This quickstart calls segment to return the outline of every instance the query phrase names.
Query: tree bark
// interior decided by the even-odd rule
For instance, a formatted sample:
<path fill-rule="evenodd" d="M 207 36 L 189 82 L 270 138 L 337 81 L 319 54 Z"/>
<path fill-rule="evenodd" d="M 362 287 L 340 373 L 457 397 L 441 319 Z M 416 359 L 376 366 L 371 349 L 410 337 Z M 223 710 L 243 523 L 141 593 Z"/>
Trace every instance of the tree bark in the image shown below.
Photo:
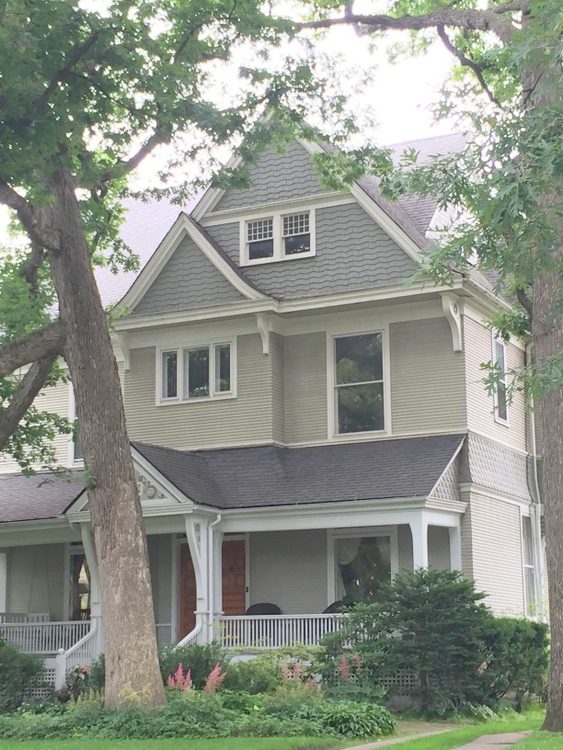
<path fill-rule="evenodd" d="M 126 427 L 119 376 L 105 317 L 91 265 L 72 178 L 64 173 L 57 173 L 53 178 L 52 226 L 59 232 L 59 252 L 48 252 L 59 303 L 60 313 L 65 335 L 65 356 L 75 391 L 80 442 L 84 452 L 90 514 L 99 571 L 105 644 L 105 704 L 109 710 L 131 702 L 151 706 L 161 704 L 166 699 L 159 669 L 152 594 L 145 534 Z"/>
<path fill-rule="evenodd" d="M 56 354 L 50 354 L 34 363 L 21 380 L 8 406 L 0 412 L 0 450 L 2 450 L 7 441 L 17 428 L 20 421 L 30 407 L 43 386 L 50 372 L 56 358 Z"/>
<path fill-rule="evenodd" d="M 52 354 L 62 354 L 64 341 L 63 330 L 61 323 L 57 321 L 8 343 L 0 348 L 0 377 L 4 377 L 12 373 L 18 368 Z"/>
<path fill-rule="evenodd" d="M 549 590 L 549 612 L 551 636 L 550 651 L 550 672 L 548 686 L 548 703 L 544 729 L 554 732 L 563 732 L 563 506 L 563 387 L 558 387 L 536 401 L 536 410 L 544 439 L 541 448 L 542 458 L 543 496 L 546 543 L 546 562 Z M 534 285 L 533 307 L 534 311 L 532 335 L 537 362 L 547 361 L 563 352 L 563 316 L 560 305 L 562 288 L 561 275 L 557 270 L 537 278 Z M 563 226 L 559 226 L 560 248 L 558 252 L 559 260 L 563 262 Z"/>

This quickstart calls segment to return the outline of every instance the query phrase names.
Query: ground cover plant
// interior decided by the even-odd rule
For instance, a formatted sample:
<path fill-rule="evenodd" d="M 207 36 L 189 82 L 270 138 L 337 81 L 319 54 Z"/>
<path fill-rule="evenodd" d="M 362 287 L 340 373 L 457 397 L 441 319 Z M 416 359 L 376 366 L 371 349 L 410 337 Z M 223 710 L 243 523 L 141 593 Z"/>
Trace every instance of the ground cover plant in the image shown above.
<path fill-rule="evenodd" d="M 243 737 L 239 738 L 197 739 L 190 740 L 189 750 L 322 750 L 343 747 L 342 741 L 334 738 L 312 738 L 302 737 L 280 738 L 256 738 Z M 81 740 L 74 740 L 18 741 L 0 740 L 0 750 L 177 750 L 179 741 L 175 739 L 153 740 Z"/>

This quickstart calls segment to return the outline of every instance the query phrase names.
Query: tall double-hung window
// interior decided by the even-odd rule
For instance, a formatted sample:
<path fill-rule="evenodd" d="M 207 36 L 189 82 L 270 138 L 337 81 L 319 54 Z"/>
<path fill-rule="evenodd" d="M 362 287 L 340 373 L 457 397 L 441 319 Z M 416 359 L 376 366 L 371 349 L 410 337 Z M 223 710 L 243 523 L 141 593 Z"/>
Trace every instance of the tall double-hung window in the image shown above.
<path fill-rule="evenodd" d="M 231 397 L 235 395 L 234 348 L 234 342 L 221 342 L 208 345 L 169 349 L 160 352 L 160 388 L 159 399 L 161 403 L 178 402 L 190 402 L 206 399 Z"/>
<path fill-rule="evenodd" d="M 507 390 L 506 367 L 506 349 L 505 345 L 502 341 L 495 338 L 493 341 L 493 360 L 497 370 L 498 378 L 495 384 L 494 397 L 494 411 L 496 420 L 505 423 L 508 421 L 508 407 Z"/>
<path fill-rule="evenodd" d="M 335 433 L 342 434 L 382 431 L 385 427 L 384 393 L 383 332 L 374 332 L 355 335 L 340 336 L 333 338 L 334 376 L 334 396 Z"/>

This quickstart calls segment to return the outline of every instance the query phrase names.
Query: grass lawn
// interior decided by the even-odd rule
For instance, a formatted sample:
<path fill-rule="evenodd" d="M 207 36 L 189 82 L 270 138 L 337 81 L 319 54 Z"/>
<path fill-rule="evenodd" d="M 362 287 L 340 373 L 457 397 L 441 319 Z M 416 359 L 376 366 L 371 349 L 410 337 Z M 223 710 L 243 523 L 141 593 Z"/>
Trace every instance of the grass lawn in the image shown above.
<path fill-rule="evenodd" d="M 342 747 L 342 741 L 334 738 L 301 738 L 297 737 L 285 738 L 262 738 L 229 737 L 216 739 L 191 739 L 137 740 L 101 740 L 97 739 L 87 740 L 82 739 L 72 740 L 44 740 L 32 741 L 0 740 L 0 750 L 322 750 Z"/>
<path fill-rule="evenodd" d="M 442 734 L 398 743 L 392 746 L 394 750 L 453 750 L 485 734 L 498 734 L 536 729 L 541 725 L 543 717 L 528 717 L 524 716 L 520 719 L 501 721 L 467 726 L 449 731 Z M 563 748 L 563 740 L 559 738 L 560 745 L 546 745 L 545 750 L 558 749 Z M 527 746 L 523 744 L 516 746 L 519 750 L 535 750 L 535 745 Z M 543 745 L 538 745 L 539 749 L 544 750 Z"/>
<path fill-rule="evenodd" d="M 531 736 L 514 746 L 514 750 L 561 750 L 563 747 L 563 734 L 557 734 L 546 732 L 538 732 L 533 733 Z"/>

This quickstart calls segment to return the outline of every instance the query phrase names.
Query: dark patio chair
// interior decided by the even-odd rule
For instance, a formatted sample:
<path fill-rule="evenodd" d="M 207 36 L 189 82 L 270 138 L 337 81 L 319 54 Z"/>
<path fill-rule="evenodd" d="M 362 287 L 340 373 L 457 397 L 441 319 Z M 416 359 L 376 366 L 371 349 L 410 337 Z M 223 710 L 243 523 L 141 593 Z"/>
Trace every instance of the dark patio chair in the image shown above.
<path fill-rule="evenodd" d="M 323 610 L 322 614 L 332 614 L 342 612 L 347 605 L 343 600 L 337 600 L 333 602 Z"/>
<path fill-rule="evenodd" d="M 257 603 L 252 605 L 246 610 L 245 615 L 279 615 L 283 614 L 281 609 L 276 605 L 272 603 L 267 603 Z"/>

